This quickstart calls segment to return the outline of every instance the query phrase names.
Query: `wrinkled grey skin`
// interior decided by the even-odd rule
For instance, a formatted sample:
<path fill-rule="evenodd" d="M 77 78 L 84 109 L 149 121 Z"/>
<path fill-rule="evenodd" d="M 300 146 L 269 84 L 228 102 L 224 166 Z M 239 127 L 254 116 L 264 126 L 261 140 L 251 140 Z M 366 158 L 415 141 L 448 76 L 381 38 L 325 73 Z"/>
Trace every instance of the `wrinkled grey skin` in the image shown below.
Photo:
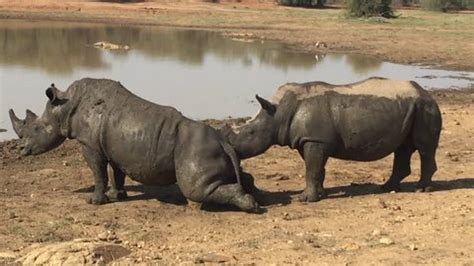
<path fill-rule="evenodd" d="M 221 130 L 228 138 L 240 158 L 248 158 L 261 154 L 274 144 L 290 147 L 297 150 L 306 163 L 306 187 L 299 197 L 300 201 L 316 201 L 325 196 L 323 185 L 325 174 L 325 165 L 329 157 L 346 160 L 363 161 L 371 161 L 380 159 L 394 152 L 394 163 L 391 177 L 382 187 L 385 191 L 400 190 L 400 182 L 411 173 L 410 160 L 413 153 L 418 150 L 421 158 L 421 176 L 417 191 L 431 191 L 431 178 L 437 169 L 435 155 L 438 144 L 442 121 L 438 105 L 430 95 L 414 82 L 406 82 L 418 93 L 417 97 L 396 98 L 378 97 L 371 95 L 344 95 L 333 91 L 337 86 L 321 82 L 299 84 L 290 84 L 295 90 L 286 92 L 277 105 L 257 96 L 256 97 L 262 108 L 254 119 L 237 128 L 225 128 Z M 308 88 L 322 86 L 326 92 L 306 98 L 299 94 L 308 92 Z"/>
<path fill-rule="evenodd" d="M 86 78 L 75 82 L 63 93 L 53 86 L 47 89 L 46 94 L 49 100 L 42 116 L 38 117 L 32 112 L 27 110 L 26 120 L 19 120 L 11 109 L 10 115 L 14 130 L 24 142 L 23 156 L 34 155 L 46 152 L 60 145 L 68 138 L 77 140 L 82 146 L 85 159 L 94 174 L 95 190 L 89 202 L 95 204 L 101 204 L 126 197 L 124 186 L 125 174 L 143 184 L 166 185 L 177 183 L 185 197 L 195 202 L 212 202 L 222 204 L 232 204 L 246 211 L 256 211 L 258 206 L 253 197 L 245 191 L 240 183 L 240 163 L 234 151 L 221 134 L 208 125 L 188 119 L 175 109 L 171 107 L 157 105 L 137 97 L 117 82 L 105 79 L 92 79 Z M 108 182 L 107 165 L 113 169 L 113 176 L 111 180 L 111 189 L 106 193 Z M 245 184 L 249 183 L 250 175 L 241 175 Z"/>

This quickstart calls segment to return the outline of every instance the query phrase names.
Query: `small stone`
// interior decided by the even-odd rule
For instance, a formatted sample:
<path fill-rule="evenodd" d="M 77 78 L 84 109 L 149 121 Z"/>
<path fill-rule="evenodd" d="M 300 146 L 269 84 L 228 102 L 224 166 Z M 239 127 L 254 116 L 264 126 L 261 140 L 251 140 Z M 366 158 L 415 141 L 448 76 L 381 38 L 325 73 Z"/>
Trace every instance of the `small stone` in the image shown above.
<path fill-rule="evenodd" d="M 223 263 L 228 262 L 232 259 L 231 258 L 223 255 L 213 253 L 209 253 L 198 257 L 195 259 L 195 263 L 207 263 L 205 262 L 214 263 Z"/>
<path fill-rule="evenodd" d="M 343 251 L 344 250 L 349 251 L 355 251 L 360 249 L 360 246 L 355 243 L 348 243 L 342 246 Z"/>
<path fill-rule="evenodd" d="M 137 247 L 140 248 L 144 248 L 146 246 L 144 241 L 141 241 L 137 243 Z"/>
<path fill-rule="evenodd" d="M 102 241 L 107 241 L 108 235 L 106 232 L 102 232 L 104 233 L 100 233 L 98 236 L 98 239 Z"/>
<path fill-rule="evenodd" d="M 411 244 L 410 243 L 409 248 L 411 251 L 415 251 L 419 249 L 418 248 L 415 244 Z"/>
<path fill-rule="evenodd" d="M 385 208 L 389 207 L 387 205 L 383 200 L 379 199 L 378 200 L 378 205 L 379 203 L 380 207 Z"/>
<path fill-rule="evenodd" d="M 66 161 L 63 161 L 63 166 L 70 166 L 70 163 Z"/>
<path fill-rule="evenodd" d="M 379 243 L 387 245 L 391 245 L 395 243 L 394 242 L 392 239 L 384 237 L 385 238 L 381 238 L 379 241 Z"/>
<path fill-rule="evenodd" d="M 292 240 L 288 240 L 287 242 L 288 244 L 292 244 L 294 242 Z"/>
<path fill-rule="evenodd" d="M 13 253 L 9 252 L 0 252 L 0 259 L 15 259 L 16 257 L 17 256 Z"/>
<path fill-rule="evenodd" d="M 391 193 L 389 194 L 395 194 L 397 192 L 393 190 L 389 192 Z"/>
<path fill-rule="evenodd" d="M 17 218 L 16 214 L 14 212 L 10 211 L 9 210 L 8 215 L 9 219 L 12 219 Z"/>
<path fill-rule="evenodd" d="M 381 233 L 381 231 L 377 229 L 376 229 L 370 234 L 373 236 L 379 236 Z"/>

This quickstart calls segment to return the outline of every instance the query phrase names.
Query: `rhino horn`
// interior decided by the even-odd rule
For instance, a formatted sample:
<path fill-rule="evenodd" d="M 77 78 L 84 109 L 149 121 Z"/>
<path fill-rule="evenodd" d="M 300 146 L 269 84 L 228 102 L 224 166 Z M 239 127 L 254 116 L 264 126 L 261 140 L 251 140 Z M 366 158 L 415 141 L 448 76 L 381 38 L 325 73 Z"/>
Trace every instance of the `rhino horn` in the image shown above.
<path fill-rule="evenodd" d="M 17 135 L 20 136 L 22 130 L 25 124 L 25 120 L 22 120 L 17 117 L 12 109 L 9 110 L 9 114 L 12 124 L 13 128 Z"/>
<path fill-rule="evenodd" d="M 26 123 L 28 123 L 37 119 L 38 117 L 35 113 L 28 109 L 26 111 L 26 120 L 25 118 Z"/>

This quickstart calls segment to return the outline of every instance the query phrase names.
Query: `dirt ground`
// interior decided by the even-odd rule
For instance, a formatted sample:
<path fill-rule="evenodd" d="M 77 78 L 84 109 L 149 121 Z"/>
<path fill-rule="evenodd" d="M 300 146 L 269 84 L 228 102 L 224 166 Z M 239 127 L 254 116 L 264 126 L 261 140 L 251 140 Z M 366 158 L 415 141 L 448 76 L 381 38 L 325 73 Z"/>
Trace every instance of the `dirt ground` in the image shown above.
<path fill-rule="evenodd" d="M 218 4 L 194 0 L 158 0 L 129 4 L 108 3 L 86 0 L 0 0 L 0 18 L 18 18 L 36 20 L 50 20 L 112 23 L 117 24 L 154 25 L 188 27 L 252 34 L 257 38 L 283 41 L 299 48 L 317 53 L 352 53 L 368 55 L 399 63 L 438 64 L 445 68 L 468 70 L 474 70 L 474 18 L 473 11 L 445 14 L 418 10 L 398 9 L 397 14 L 402 15 L 397 19 L 390 20 L 377 18 L 361 19 L 348 19 L 344 9 L 337 7 L 318 9 L 290 8 L 276 5 L 273 1 L 263 0 L 222 1 Z M 315 45 L 324 41 L 328 46 Z"/>
<path fill-rule="evenodd" d="M 271 201 L 264 214 L 247 214 L 227 207 L 203 206 L 193 203 L 187 204 L 176 187 L 146 187 L 128 180 L 129 200 L 98 206 L 86 204 L 85 199 L 92 190 L 92 176 L 81 155 L 77 143 L 69 141 L 54 151 L 35 157 L 19 158 L 17 141 L 0 142 L 0 263 L 11 263 L 34 243 L 53 243 L 83 238 L 100 239 L 125 247 L 128 253 L 112 263 L 163 263 L 168 264 L 206 262 L 273 264 L 345 264 L 399 265 L 424 263 L 432 265 L 474 265 L 474 203 L 474 94 L 471 89 L 464 92 L 435 92 L 442 110 L 444 123 L 437 158 L 439 169 L 434 178 L 437 190 L 429 193 L 413 193 L 420 173 L 418 155 L 412 161 L 412 173 L 402 185 L 403 192 L 381 194 L 377 186 L 389 177 L 391 166 L 391 157 L 376 162 L 360 163 L 330 159 L 328 165 L 325 185 L 329 192 L 329 198 L 316 203 L 302 203 L 291 200 L 304 186 L 304 169 L 302 161 L 294 151 L 280 147 L 271 148 L 267 153 L 243 162 L 244 168 L 255 176 L 259 187 L 268 192 L 267 198 Z"/>

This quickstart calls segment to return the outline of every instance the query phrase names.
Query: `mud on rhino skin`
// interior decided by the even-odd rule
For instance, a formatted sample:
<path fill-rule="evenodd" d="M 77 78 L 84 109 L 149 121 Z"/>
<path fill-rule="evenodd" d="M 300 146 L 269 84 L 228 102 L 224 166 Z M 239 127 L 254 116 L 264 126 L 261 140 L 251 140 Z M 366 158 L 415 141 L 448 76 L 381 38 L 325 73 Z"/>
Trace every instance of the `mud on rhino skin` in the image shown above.
<path fill-rule="evenodd" d="M 256 190 L 250 175 L 241 175 L 240 162 L 231 146 L 222 134 L 206 124 L 188 119 L 172 107 L 158 105 L 140 98 L 129 91 L 118 82 L 106 79 L 96 79 L 86 78 L 73 82 L 66 91 L 60 91 L 52 84 L 46 91 L 47 100 L 46 109 L 40 118 L 28 109 L 24 120 L 19 119 L 11 109 L 10 116 L 14 130 L 21 139 L 24 145 L 21 154 L 25 156 L 43 153 L 60 146 L 66 138 L 75 139 L 81 144 L 85 160 L 93 172 L 95 184 L 94 192 L 89 202 L 95 204 L 102 204 L 112 200 L 119 200 L 127 196 L 124 189 L 125 175 L 143 184 L 166 185 L 177 183 L 186 198 L 198 202 L 212 202 L 222 204 L 232 204 L 243 210 L 251 212 L 259 210 L 258 204 L 248 192 Z M 114 171 L 110 179 L 111 189 L 106 193 L 109 177 L 107 173 L 108 164 Z M 246 179 L 241 182 L 246 184 L 245 190 L 241 184 L 240 177 Z"/>
<path fill-rule="evenodd" d="M 257 115 L 240 127 L 225 127 L 220 131 L 226 135 L 240 158 L 248 158 L 261 154 L 274 144 L 290 147 L 297 150 L 305 162 L 306 172 L 306 187 L 298 199 L 304 201 L 317 201 L 326 195 L 323 186 L 325 175 L 325 165 L 329 157 L 347 160 L 364 161 L 371 161 L 380 159 L 394 152 L 393 173 L 382 187 L 385 191 L 399 190 L 401 181 L 411 173 L 410 160 L 413 153 L 418 150 L 421 160 L 421 175 L 417 191 L 431 191 L 431 178 L 437 169 L 435 155 L 438 145 L 442 122 L 440 110 L 436 102 L 423 88 L 413 81 L 400 81 L 381 78 L 371 78 L 360 82 L 344 85 L 334 85 L 322 82 L 296 83 L 288 83 L 279 88 L 271 102 L 256 96 L 261 108 Z"/>

